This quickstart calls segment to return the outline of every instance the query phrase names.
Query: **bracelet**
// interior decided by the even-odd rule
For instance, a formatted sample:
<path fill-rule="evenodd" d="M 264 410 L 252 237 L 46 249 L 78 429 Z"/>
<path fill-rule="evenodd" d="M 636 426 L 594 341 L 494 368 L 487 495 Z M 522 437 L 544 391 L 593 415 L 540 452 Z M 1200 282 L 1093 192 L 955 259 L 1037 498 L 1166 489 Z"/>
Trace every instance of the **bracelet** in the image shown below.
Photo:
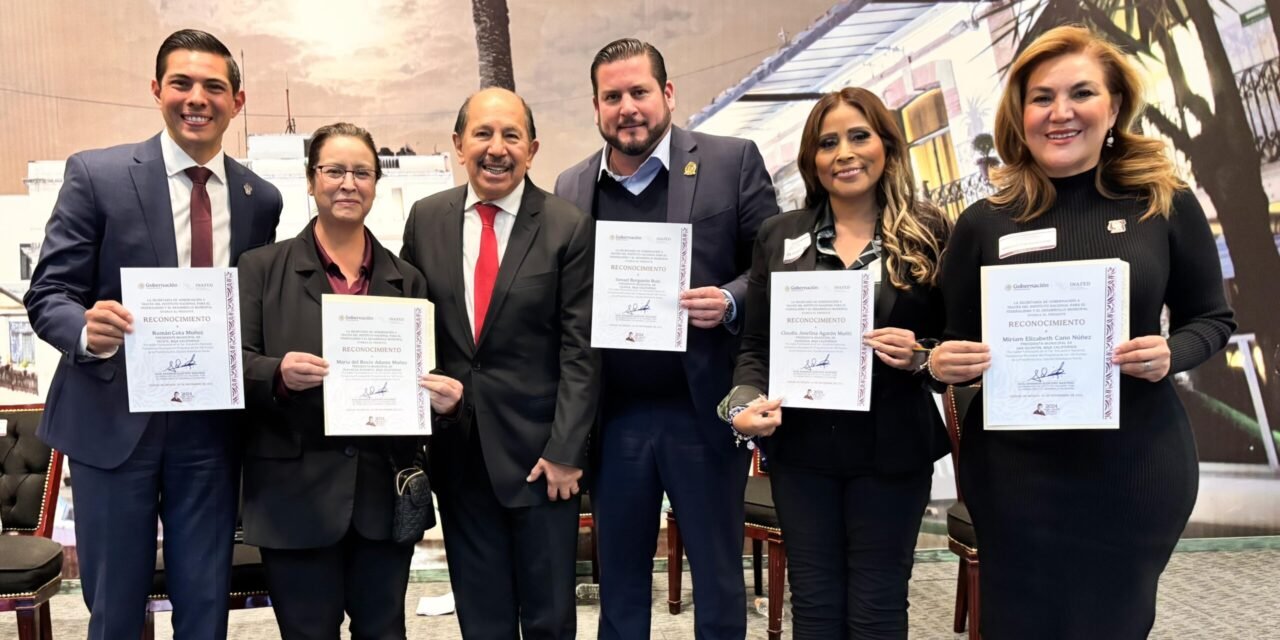
<path fill-rule="evenodd" d="M 932 356 L 933 350 L 930 349 L 923 365 L 922 369 L 927 372 L 930 377 L 935 381 L 946 384 L 936 376 L 932 368 Z"/>
<path fill-rule="evenodd" d="M 727 423 L 728 422 L 735 441 L 734 442 L 735 448 L 740 446 L 745 442 L 748 449 L 754 449 L 755 445 L 753 436 L 746 435 L 738 431 L 732 424 L 735 417 L 740 413 L 746 409 L 746 406 L 738 406 L 729 410 Z"/>

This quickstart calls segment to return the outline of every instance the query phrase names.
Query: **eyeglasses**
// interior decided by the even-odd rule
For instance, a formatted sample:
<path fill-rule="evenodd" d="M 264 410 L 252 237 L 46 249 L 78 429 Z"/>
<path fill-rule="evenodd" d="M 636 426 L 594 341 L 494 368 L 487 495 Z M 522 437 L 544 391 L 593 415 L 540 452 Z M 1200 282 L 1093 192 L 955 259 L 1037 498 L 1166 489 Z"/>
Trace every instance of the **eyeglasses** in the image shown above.
<path fill-rule="evenodd" d="M 333 183 L 341 183 L 345 178 L 346 174 L 351 173 L 356 182 L 367 183 L 376 180 L 377 174 L 374 169 L 364 168 L 348 169 L 334 165 L 320 165 L 315 168 L 326 181 Z"/>

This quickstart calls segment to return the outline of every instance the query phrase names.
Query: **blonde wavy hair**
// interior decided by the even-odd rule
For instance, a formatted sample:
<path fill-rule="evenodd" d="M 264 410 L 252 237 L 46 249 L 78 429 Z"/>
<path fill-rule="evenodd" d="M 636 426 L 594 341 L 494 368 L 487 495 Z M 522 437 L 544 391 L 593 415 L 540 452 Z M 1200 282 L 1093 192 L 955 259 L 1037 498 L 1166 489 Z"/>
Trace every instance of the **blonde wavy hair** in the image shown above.
<path fill-rule="evenodd" d="M 1156 215 L 1169 216 L 1175 191 L 1186 186 L 1176 175 L 1163 141 L 1133 132 L 1133 124 L 1144 108 L 1142 78 L 1124 53 L 1112 43 L 1085 27 L 1070 25 L 1050 29 L 1033 42 L 1013 61 L 995 120 L 995 147 L 1006 166 L 992 170 L 992 180 L 999 190 L 987 200 L 998 206 L 1010 206 L 1019 210 L 1018 221 L 1025 222 L 1044 214 L 1055 203 L 1056 191 L 1048 177 L 1031 155 L 1023 126 L 1023 114 L 1028 78 L 1042 63 L 1064 55 L 1083 54 L 1090 56 L 1102 67 L 1111 97 L 1120 101 L 1114 132 L 1114 145 L 1102 147 L 1095 185 L 1104 198 L 1119 199 L 1136 193 L 1147 205 L 1142 221 Z"/>
<path fill-rule="evenodd" d="M 816 160 L 823 117 L 840 103 L 847 104 L 862 113 L 883 143 L 886 161 L 883 173 L 876 186 L 876 200 L 882 211 L 880 220 L 883 252 L 890 282 L 899 289 L 909 289 L 908 275 L 917 283 L 932 285 L 937 283 L 941 250 L 950 232 L 951 222 L 936 206 L 925 200 L 917 199 L 906 140 L 894 116 L 874 93 L 860 87 L 847 87 L 842 90 L 825 94 L 815 104 L 803 128 L 797 160 L 797 165 L 806 189 L 806 208 L 815 209 L 827 201 L 830 196 L 817 177 Z"/>

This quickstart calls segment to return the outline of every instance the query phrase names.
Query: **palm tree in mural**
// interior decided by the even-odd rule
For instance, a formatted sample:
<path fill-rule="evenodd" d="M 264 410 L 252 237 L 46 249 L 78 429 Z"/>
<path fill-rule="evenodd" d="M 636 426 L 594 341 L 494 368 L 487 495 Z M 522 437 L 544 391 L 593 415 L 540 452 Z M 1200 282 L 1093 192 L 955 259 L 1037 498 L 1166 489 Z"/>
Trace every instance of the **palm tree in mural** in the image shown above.
<path fill-rule="evenodd" d="M 473 16 L 476 33 L 476 41 L 479 57 L 480 88 L 499 87 L 514 91 L 515 87 L 511 52 L 509 11 L 506 0 L 472 0 Z"/>
<path fill-rule="evenodd" d="M 1189 162 L 1197 182 L 1213 203 L 1234 268 L 1232 302 L 1242 332 L 1255 332 L 1266 372 L 1276 372 L 1277 348 L 1280 344 L 1280 324 L 1275 321 L 1273 304 L 1280 299 L 1280 260 L 1269 215 L 1269 199 L 1262 183 L 1260 159 L 1242 99 L 1209 0 L 1049 0 L 1038 13 L 1038 7 L 1011 15 L 1009 27 L 996 41 L 1012 38 L 1019 51 L 1046 30 L 1065 23 L 1085 24 L 1106 35 L 1113 42 L 1145 61 L 1165 65 L 1174 90 L 1174 103 L 1147 107 L 1144 122 L 1169 140 Z M 1191 34 L 1198 39 L 1209 77 L 1208 95 L 1201 95 L 1192 88 L 1174 37 Z M 1262 375 L 1264 402 L 1269 416 L 1280 416 L 1280 384 L 1275 375 Z M 996 19 L 1012 5 L 1003 4 L 986 15 Z M 1268 0 L 1269 9 L 1280 2 Z M 1273 20 L 1280 20 L 1280 13 L 1272 13 Z"/>

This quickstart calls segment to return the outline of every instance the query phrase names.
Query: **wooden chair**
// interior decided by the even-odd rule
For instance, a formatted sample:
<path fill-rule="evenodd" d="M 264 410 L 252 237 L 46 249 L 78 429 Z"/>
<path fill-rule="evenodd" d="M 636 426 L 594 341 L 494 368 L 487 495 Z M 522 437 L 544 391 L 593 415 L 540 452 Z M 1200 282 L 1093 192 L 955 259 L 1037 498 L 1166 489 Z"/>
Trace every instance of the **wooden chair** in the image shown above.
<path fill-rule="evenodd" d="M 956 606 L 953 629 L 956 633 L 965 632 L 967 620 L 969 640 L 980 640 L 980 593 L 979 584 L 980 568 L 978 552 L 978 543 L 971 518 L 959 487 L 959 445 L 965 416 L 979 390 L 978 386 L 967 387 L 949 386 L 943 398 L 945 420 L 952 447 L 952 460 L 957 480 L 957 502 L 948 509 L 947 518 L 948 545 L 950 550 L 960 557 L 956 594 Z"/>
<path fill-rule="evenodd" d="M 242 531 L 237 530 L 232 555 L 232 567 L 227 606 L 229 611 L 272 606 L 267 586 L 266 575 L 258 548 L 244 543 Z M 169 599 L 162 551 L 157 551 L 156 565 L 152 587 L 148 596 L 142 640 L 155 640 L 155 613 L 160 612 L 172 612 L 172 605 Z"/>
<path fill-rule="evenodd" d="M 760 452 L 757 448 L 753 457 L 751 475 L 748 479 L 744 495 L 745 509 L 744 538 L 752 540 L 752 563 L 755 595 L 762 595 L 763 547 L 768 544 L 768 640 L 780 640 L 782 636 L 781 622 L 785 595 L 786 555 L 783 537 L 773 500 L 768 475 L 760 466 Z M 674 512 L 669 508 L 666 513 L 669 550 L 668 563 L 669 592 L 668 596 L 669 612 L 674 615 L 681 612 L 681 587 L 683 564 L 683 548 Z"/>
<path fill-rule="evenodd" d="M 63 551 L 60 544 L 52 540 L 54 513 L 61 479 L 62 455 L 39 440 L 35 434 L 42 412 L 42 405 L 28 405 L 0 410 L 0 420 L 6 421 L 5 435 L 0 436 L 0 519 L 3 523 L 3 533 L 0 537 L 0 612 L 14 611 L 18 617 L 18 640 L 52 640 L 52 633 L 49 600 L 58 592 L 61 582 Z"/>
<path fill-rule="evenodd" d="M 594 523 L 594 518 L 591 501 L 589 493 L 583 492 L 581 495 L 580 505 L 579 528 L 590 528 L 591 568 L 593 584 L 599 584 L 599 560 L 597 538 L 597 533 Z"/>

